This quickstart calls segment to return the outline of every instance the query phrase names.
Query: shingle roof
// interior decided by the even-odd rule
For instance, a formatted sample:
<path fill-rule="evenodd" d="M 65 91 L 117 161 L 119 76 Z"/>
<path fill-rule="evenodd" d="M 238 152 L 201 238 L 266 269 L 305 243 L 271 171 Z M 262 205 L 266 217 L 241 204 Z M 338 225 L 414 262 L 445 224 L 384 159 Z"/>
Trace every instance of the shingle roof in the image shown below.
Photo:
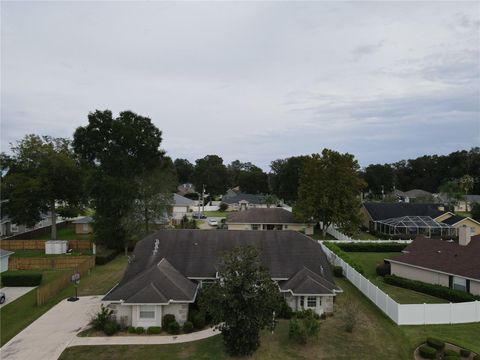
<path fill-rule="evenodd" d="M 176 194 L 174 194 L 174 205 L 177 206 L 192 206 L 194 205 L 194 201 L 183 196 Z"/>
<path fill-rule="evenodd" d="M 480 235 L 472 237 L 470 243 L 466 246 L 461 246 L 456 242 L 430 238 L 418 237 L 404 249 L 402 254 L 390 259 L 403 263 L 453 274 L 472 278 L 480 280 Z"/>
<path fill-rule="evenodd" d="M 414 189 L 404 192 L 405 195 L 411 198 L 424 197 L 432 196 L 433 194 L 424 190 L 420 189 Z"/>
<path fill-rule="evenodd" d="M 93 218 L 89 216 L 85 216 L 85 217 L 80 218 L 73 221 L 71 222 L 74 224 L 89 224 L 93 222 Z"/>
<path fill-rule="evenodd" d="M 441 221 L 443 223 L 450 225 L 456 224 L 456 223 L 465 219 L 465 217 L 459 215 L 455 215 Z"/>
<path fill-rule="evenodd" d="M 229 204 L 238 203 L 241 201 L 246 201 L 250 203 L 256 204 L 260 204 L 263 202 L 263 198 L 261 195 L 242 193 L 237 194 L 237 195 L 222 199 L 223 202 Z"/>
<path fill-rule="evenodd" d="M 137 243 L 134 252 L 134 260 L 128 266 L 120 283 L 103 299 L 108 300 L 117 300 L 127 298 L 142 290 L 147 300 L 154 296 L 155 288 L 164 295 L 166 291 L 161 283 L 154 282 L 152 278 L 158 275 L 157 269 L 152 272 L 152 268 L 156 267 L 163 258 L 182 276 L 189 278 L 216 278 L 219 261 L 224 254 L 239 246 L 251 245 L 259 248 L 261 254 L 260 258 L 262 263 L 269 271 L 272 278 L 279 279 L 289 279 L 305 267 L 330 283 L 335 283 L 326 257 L 319 244 L 310 238 L 298 232 L 285 230 L 279 231 L 239 231 L 217 230 L 186 230 L 161 230 L 149 236 Z M 158 249 L 156 253 L 152 252 L 158 239 Z M 141 296 L 133 298 L 140 303 Z M 138 281 L 142 285 L 135 285 Z M 154 288 L 149 283 L 153 282 Z"/>
<path fill-rule="evenodd" d="M 104 300 L 122 300 L 126 303 L 145 303 L 166 304 L 170 301 L 194 301 L 198 285 L 189 280 L 179 272 L 164 258 L 157 263 L 143 271 L 133 278 L 126 282 L 122 282 L 108 294 L 104 298 Z"/>
<path fill-rule="evenodd" d="M 305 266 L 294 275 L 289 280 L 281 282 L 279 285 L 282 291 L 291 291 L 295 295 L 303 295 L 326 294 L 333 294 L 337 288 L 334 283 L 328 281 L 324 278 L 318 274 L 313 272 L 307 268 Z"/>
<path fill-rule="evenodd" d="M 389 203 L 369 202 L 365 202 L 363 205 L 374 221 L 405 216 L 429 216 L 433 219 L 445 213 L 446 211 L 439 210 L 439 204 L 428 204 L 406 203 Z"/>
<path fill-rule="evenodd" d="M 228 224 L 234 223 L 263 224 L 267 223 L 272 224 L 286 224 L 301 223 L 300 221 L 296 220 L 291 212 L 282 208 L 255 208 L 237 212 L 231 213 L 227 215 L 226 222 Z"/>

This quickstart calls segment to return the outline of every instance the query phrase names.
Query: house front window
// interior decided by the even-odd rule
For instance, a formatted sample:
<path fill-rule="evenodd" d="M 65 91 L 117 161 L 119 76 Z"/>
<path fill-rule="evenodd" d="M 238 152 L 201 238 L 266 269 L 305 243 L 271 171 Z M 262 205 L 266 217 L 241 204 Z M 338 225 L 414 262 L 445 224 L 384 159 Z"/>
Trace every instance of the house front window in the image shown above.
<path fill-rule="evenodd" d="M 453 279 L 453 289 L 462 291 L 466 291 L 467 289 L 466 279 L 454 276 Z"/>
<path fill-rule="evenodd" d="M 307 297 L 307 307 L 311 308 L 315 308 L 316 306 L 316 297 L 312 296 L 308 296 L 310 297 Z"/>
<path fill-rule="evenodd" d="M 139 308 L 139 319 L 145 320 L 148 319 L 150 320 L 155 319 L 156 310 L 154 305 L 140 305 Z"/>
<path fill-rule="evenodd" d="M 302 297 L 304 296 L 300 297 L 300 308 L 303 309 L 304 307 L 304 297 Z"/>
<path fill-rule="evenodd" d="M 252 225 L 252 230 L 259 230 L 259 225 Z"/>

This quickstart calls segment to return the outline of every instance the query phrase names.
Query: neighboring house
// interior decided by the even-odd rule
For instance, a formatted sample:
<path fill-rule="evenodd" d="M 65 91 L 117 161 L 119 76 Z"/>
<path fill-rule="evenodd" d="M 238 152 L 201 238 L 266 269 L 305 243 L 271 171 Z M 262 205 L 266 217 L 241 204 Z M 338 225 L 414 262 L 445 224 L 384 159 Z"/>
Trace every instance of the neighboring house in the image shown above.
<path fill-rule="evenodd" d="M 205 282 L 219 281 L 218 268 L 222 256 L 236 247 L 248 245 L 257 247 L 261 252 L 260 260 L 278 286 L 292 310 L 311 309 L 319 314 L 333 312 L 334 298 L 339 289 L 335 285 L 328 261 L 319 244 L 303 234 L 293 231 L 239 231 L 217 230 L 213 231 L 191 230 L 161 230 L 138 242 L 121 281 L 101 300 L 114 310 L 117 321 L 129 326 L 161 326 L 164 314 L 174 314 L 178 323 L 184 323 L 188 317 L 189 304 L 195 301 L 198 289 Z"/>
<path fill-rule="evenodd" d="M 240 193 L 241 193 L 240 189 L 238 186 L 233 188 L 228 189 L 225 195 L 223 195 L 222 199 L 225 200 L 229 198 L 234 197 Z"/>
<path fill-rule="evenodd" d="M 460 212 L 466 212 L 471 211 L 472 205 L 475 203 L 480 203 L 480 195 L 463 195 L 460 200 L 455 200 L 454 210 Z M 441 198 L 446 202 L 450 202 L 450 200 L 446 194 L 440 194 Z"/>
<path fill-rule="evenodd" d="M 469 217 L 465 217 L 461 216 L 449 212 L 444 215 L 436 219 L 457 229 L 457 230 L 464 225 L 468 227 L 472 236 L 479 235 L 480 233 L 480 222 L 477 221 Z"/>
<path fill-rule="evenodd" d="M 228 214 L 225 223 L 227 226 L 228 230 L 285 230 L 304 231 L 306 235 L 313 235 L 314 229 L 314 224 L 306 224 L 295 219 L 292 213 L 282 208 L 275 207 L 273 208 L 254 208 L 243 211 L 235 212 Z"/>
<path fill-rule="evenodd" d="M 410 279 L 444 286 L 458 290 L 465 291 L 480 296 L 480 235 L 471 237 L 468 227 L 465 226 L 459 229 L 459 240 L 458 242 L 420 237 L 416 239 L 404 249 L 402 254 L 390 259 L 386 259 L 391 265 L 391 274 Z"/>
<path fill-rule="evenodd" d="M 8 271 L 9 263 L 9 257 L 15 252 L 9 251 L 5 251 L 7 250 L 0 249 L 0 273 L 2 273 L 6 271 Z"/>
<path fill-rule="evenodd" d="M 0 234 L 1 238 L 4 238 L 20 234 L 40 228 L 50 226 L 52 225 L 52 218 L 50 212 L 41 215 L 41 220 L 32 227 L 27 227 L 26 225 L 16 224 L 12 222 L 8 216 L 3 216 L 0 221 L 1 225 L 1 230 Z M 57 223 L 65 221 L 65 219 L 57 215 Z"/>
<path fill-rule="evenodd" d="M 394 197 L 400 202 L 408 203 L 413 202 L 418 202 L 422 201 L 425 202 L 429 200 L 431 201 L 436 199 L 437 197 L 436 195 L 427 191 L 420 189 L 414 189 L 404 192 L 400 190 L 396 189 L 391 193 L 389 195 Z"/>
<path fill-rule="evenodd" d="M 178 185 L 177 190 L 177 194 L 183 196 L 187 194 L 196 193 L 194 185 L 190 183 L 186 183 L 184 184 Z"/>
<path fill-rule="evenodd" d="M 173 194 L 173 201 L 172 216 L 174 220 L 179 220 L 191 210 L 189 209 L 193 209 L 195 202 L 192 200 L 177 194 Z"/>
<path fill-rule="evenodd" d="M 92 226 L 93 222 L 93 218 L 89 216 L 85 216 L 80 218 L 73 221 L 72 220 L 72 224 L 75 224 L 75 233 L 78 234 L 88 234 L 93 232 L 93 228 Z"/>
<path fill-rule="evenodd" d="M 251 194 L 243 193 L 239 193 L 233 196 L 222 197 L 222 202 L 228 205 L 227 211 L 235 211 L 246 210 L 252 208 L 267 208 L 268 206 L 264 203 L 262 195 Z"/>

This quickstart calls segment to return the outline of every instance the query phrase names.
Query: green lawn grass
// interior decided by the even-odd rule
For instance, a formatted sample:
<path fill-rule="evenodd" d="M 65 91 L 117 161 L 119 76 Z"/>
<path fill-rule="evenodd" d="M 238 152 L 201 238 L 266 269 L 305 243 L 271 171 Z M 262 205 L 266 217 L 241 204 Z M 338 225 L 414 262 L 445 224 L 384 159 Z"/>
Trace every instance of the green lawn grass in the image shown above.
<path fill-rule="evenodd" d="M 477 337 L 480 332 L 480 324 L 417 326 L 398 327 L 346 279 L 338 279 L 337 283 L 345 292 L 337 295 L 335 315 L 322 321 L 318 339 L 311 339 L 307 345 L 296 345 L 288 339 L 288 321 L 280 320 L 273 335 L 266 331 L 262 332 L 260 347 L 252 357 L 236 359 L 268 360 L 306 359 L 375 360 L 391 359 L 400 360 L 412 360 L 413 350 L 429 336 L 435 336 L 480 353 L 480 342 Z M 169 345 L 94 346 L 84 346 L 67 348 L 61 355 L 60 360 L 119 359 L 173 359 L 231 359 L 224 353 L 221 336 L 216 336 L 211 338 L 189 343 Z M 344 332 L 344 323 L 340 314 L 347 303 L 356 307 L 358 319 L 353 333 Z"/>
<path fill-rule="evenodd" d="M 458 215 L 465 217 L 471 217 L 471 213 L 470 212 L 466 212 L 459 211 L 455 212 Z"/>
<path fill-rule="evenodd" d="M 74 285 L 71 284 L 42 306 L 37 306 L 36 301 L 36 290 L 33 290 L 11 303 L 4 306 L 0 311 L 1 316 L 0 333 L 0 342 L 2 347 L 9 340 L 35 320 L 59 302 L 64 299 L 75 294 Z M 95 267 L 91 270 L 89 275 L 83 277 L 80 281 L 78 288 L 79 295 L 95 295 L 104 294 L 110 290 L 121 278 L 126 267 L 127 261 L 125 256 L 119 256 L 105 265 Z M 44 277 L 42 280 L 42 284 L 52 280 L 63 273 L 62 271 L 56 271 L 44 271 Z"/>
<path fill-rule="evenodd" d="M 93 234 L 76 234 L 73 226 L 57 229 L 57 239 L 60 240 L 92 240 L 93 238 Z M 51 239 L 51 235 L 52 234 L 49 233 L 42 235 L 37 238 L 39 240 L 49 240 Z"/>
<path fill-rule="evenodd" d="M 56 257 L 73 256 L 92 255 L 92 251 L 90 250 L 84 250 L 80 252 L 75 252 L 68 254 L 45 254 L 45 250 L 14 250 L 14 254 L 11 255 L 11 257 L 22 257 L 20 258 L 29 257 Z"/>
<path fill-rule="evenodd" d="M 362 231 L 359 231 L 358 233 L 352 236 L 353 239 L 358 240 L 378 240 L 378 237 L 370 233 Z"/>
<path fill-rule="evenodd" d="M 322 230 L 318 229 L 314 229 L 314 234 L 312 235 L 308 235 L 312 238 L 316 240 L 337 240 L 333 236 L 327 233 L 328 234 L 323 235 Z"/>
<path fill-rule="evenodd" d="M 414 303 L 447 303 L 448 301 L 422 293 L 407 289 L 387 284 L 383 282 L 383 279 L 376 274 L 376 266 L 381 263 L 386 259 L 400 255 L 398 252 L 375 253 L 373 252 L 348 252 L 348 255 L 359 264 L 361 265 L 365 272 L 364 276 L 368 278 L 372 283 L 376 285 L 393 299 L 399 303 L 403 304 Z"/>

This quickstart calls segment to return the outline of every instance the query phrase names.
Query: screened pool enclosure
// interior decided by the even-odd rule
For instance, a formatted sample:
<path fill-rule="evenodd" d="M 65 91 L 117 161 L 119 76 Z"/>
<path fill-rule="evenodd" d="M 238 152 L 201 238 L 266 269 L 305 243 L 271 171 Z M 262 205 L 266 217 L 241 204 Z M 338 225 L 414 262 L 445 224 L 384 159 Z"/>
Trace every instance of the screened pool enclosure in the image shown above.
<path fill-rule="evenodd" d="M 405 216 L 401 217 L 380 220 L 376 222 L 376 230 L 384 234 L 391 235 L 424 235 L 430 237 L 448 237 L 456 235 L 456 229 L 449 225 L 435 220 L 428 216 Z"/>

